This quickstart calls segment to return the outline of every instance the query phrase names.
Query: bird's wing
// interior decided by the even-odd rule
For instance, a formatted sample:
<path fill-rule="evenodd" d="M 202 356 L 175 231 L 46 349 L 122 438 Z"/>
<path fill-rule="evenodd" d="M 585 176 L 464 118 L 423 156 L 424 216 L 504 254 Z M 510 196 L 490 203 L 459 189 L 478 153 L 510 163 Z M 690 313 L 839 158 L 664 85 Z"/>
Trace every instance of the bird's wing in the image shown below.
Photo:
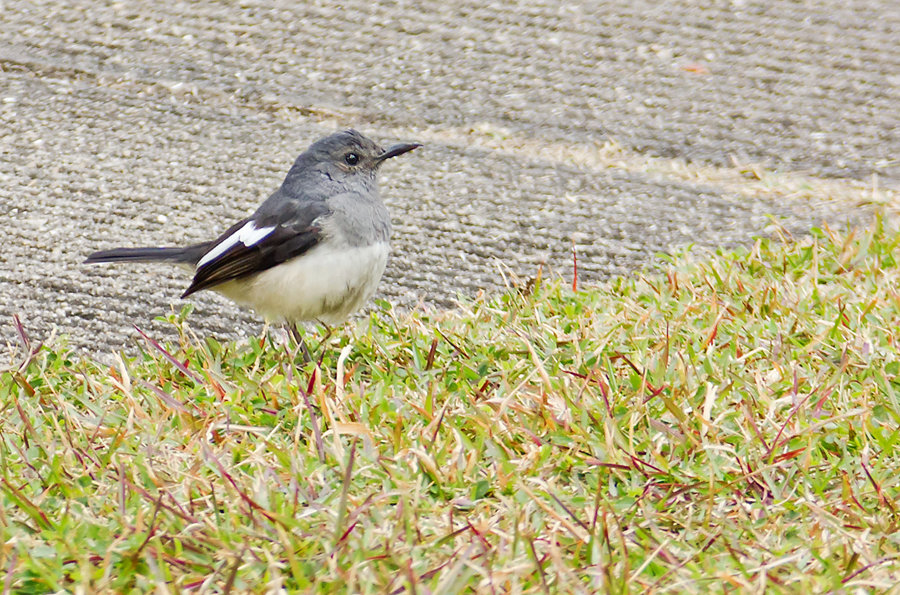
<path fill-rule="evenodd" d="M 227 281 L 241 278 L 268 269 L 306 252 L 318 243 L 321 237 L 321 227 L 316 223 L 319 218 L 331 212 L 324 201 L 308 201 L 280 200 L 273 209 L 268 201 L 252 216 L 235 224 L 210 245 L 209 250 L 199 259 L 194 279 L 182 297 Z"/>

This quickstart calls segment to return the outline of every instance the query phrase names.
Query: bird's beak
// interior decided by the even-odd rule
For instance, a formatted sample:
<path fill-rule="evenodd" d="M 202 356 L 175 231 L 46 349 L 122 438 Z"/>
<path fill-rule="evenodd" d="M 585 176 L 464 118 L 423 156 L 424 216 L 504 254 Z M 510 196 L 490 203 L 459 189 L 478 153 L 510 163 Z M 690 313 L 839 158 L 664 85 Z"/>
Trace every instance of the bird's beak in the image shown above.
<path fill-rule="evenodd" d="M 398 156 L 405 153 L 422 146 L 420 143 L 410 143 L 408 144 L 398 144 L 391 147 L 376 158 L 378 162 L 382 162 L 387 159 Z"/>

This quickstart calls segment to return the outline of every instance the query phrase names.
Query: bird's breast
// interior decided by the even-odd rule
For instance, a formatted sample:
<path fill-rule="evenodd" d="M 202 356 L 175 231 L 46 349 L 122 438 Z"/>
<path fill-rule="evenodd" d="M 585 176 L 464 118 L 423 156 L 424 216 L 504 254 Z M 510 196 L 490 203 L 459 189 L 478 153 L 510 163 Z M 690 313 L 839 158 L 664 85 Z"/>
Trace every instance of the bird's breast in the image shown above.
<path fill-rule="evenodd" d="M 213 288 L 238 303 L 250 307 L 268 319 L 293 322 L 318 320 L 330 324 L 339 324 L 364 305 L 373 295 L 385 269 L 389 252 L 389 243 L 384 240 L 364 246 L 336 246 L 324 243 L 297 257 L 247 278 L 230 281 Z"/>

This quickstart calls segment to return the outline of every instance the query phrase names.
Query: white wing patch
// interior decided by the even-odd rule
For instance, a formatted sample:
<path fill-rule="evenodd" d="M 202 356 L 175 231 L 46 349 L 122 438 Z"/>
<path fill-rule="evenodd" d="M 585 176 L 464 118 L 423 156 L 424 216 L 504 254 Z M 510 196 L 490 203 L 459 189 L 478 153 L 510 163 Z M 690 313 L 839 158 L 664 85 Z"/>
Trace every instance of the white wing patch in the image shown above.
<path fill-rule="evenodd" d="M 274 230 L 276 226 L 270 226 L 258 229 L 257 230 L 252 220 L 238 232 L 239 240 L 247 247 L 254 245 L 270 234 Z"/>
<path fill-rule="evenodd" d="M 211 262 L 223 254 L 239 242 L 248 247 L 253 246 L 274 231 L 275 226 L 270 226 L 257 229 L 253 221 L 249 221 L 237 231 L 221 242 L 208 252 L 203 257 L 197 264 L 197 269 Z"/>

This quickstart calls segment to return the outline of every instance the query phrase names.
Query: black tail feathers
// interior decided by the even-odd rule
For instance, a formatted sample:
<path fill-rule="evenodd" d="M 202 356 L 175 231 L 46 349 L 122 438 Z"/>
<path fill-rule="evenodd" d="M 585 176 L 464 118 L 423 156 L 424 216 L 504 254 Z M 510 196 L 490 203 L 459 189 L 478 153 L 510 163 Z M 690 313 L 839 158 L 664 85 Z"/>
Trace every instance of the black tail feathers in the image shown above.
<path fill-rule="evenodd" d="M 178 263 L 195 264 L 202 253 L 194 247 L 142 247 L 140 248 L 120 248 L 98 251 L 90 254 L 84 262 L 89 263 L 120 262 L 157 262 L 166 261 Z"/>

